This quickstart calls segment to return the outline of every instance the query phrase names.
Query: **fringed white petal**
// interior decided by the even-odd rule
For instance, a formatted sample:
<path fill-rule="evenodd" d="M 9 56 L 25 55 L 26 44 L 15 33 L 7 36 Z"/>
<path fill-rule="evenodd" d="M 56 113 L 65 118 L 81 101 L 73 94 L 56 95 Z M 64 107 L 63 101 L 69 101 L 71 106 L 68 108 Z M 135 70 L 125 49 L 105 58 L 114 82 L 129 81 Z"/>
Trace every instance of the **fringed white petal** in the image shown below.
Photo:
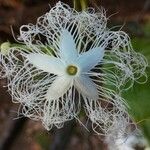
<path fill-rule="evenodd" d="M 127 126 L 128 128 L 131 123 L 131 120 L 127 114 L 126 107 L 123 102 L 121 97 L 115 93 L 113 93 L 117 95 L 112 95 L 109 93 L 107 95 L 100 95 L 102 96 L 100 101 L 98 101 L 92 100 L 86 97 L 83 97 L 85 105 L 85 109 L 87 116 L 91 119 L 92 123 L 92 127 L 96 134 L 97 133 L 99 135 L 104 135 L 110 138 L 116 139 L 118 136 L 118 134 L 122 135 L 127 132 L 125 132 Z M 110 98 L 108 99 L 107 100 L 107 96 L 109 94 Z M 115 102 L 118 101 L 118 103 Z"/>
<path fill-rule="evenodd" d="M 64 127 L 63 126 L 66 121 L 68 121 L 74 119 L 74 117 L 78 115 L 80 108 L 80 99 L 79 92 L 78 94 L 73 86 L 72 86 L 63 97 L 61 97 L 58 99 L 51 100 L 47 100 L 45 104 L 44 105 L 44 110 L 43 123 L 46 128 L 49 129 L 54 125 L 55 126 L 58 128 Z"/>
<path fill-rule="evenodd" d="M 63 96 L 67 91 L 70 87 L 72 82 L 72 78 L 68 78 L 68 77 L 64 75 L 65 76 L 58 76 L 53 83 L 52 83 L 47 92 L 47 99 L 49 100 L 53 99 L 57 99 Z"/>
<path fill-rule="evenodd" d="M 78 63 L 81 68 L 82 71 L 85 72 L 89 71 L 90 70 L 100 62 L 104 56 L 104 49 L 100 47 L 96 47 L 92 49 L 91 49 L 88 51 L 81 54 L 78 59 Z"/>
<path fill-rule="evenodd" d="M 32 54 L 28 54 L 27 57 L 28 61 L 32 64 L 39 69 L 44 71 L 47 72 L 57 75 L 62 75 L 64 72 L 65 67 L 62 61 L 58 58 L 52 56 L 40 54 L 30 53 Z"/>
<path fill-rule="evenodd" d="M 83 95 L 88 97 L 89 98 L 97 100 L 99 98 L 97 88 L 96 90 L 96 85 L 94 85 L 94 83 L 88 76 L 82 75 L 81 76 L 76 78 L 75 80 L 75 84 L 74 82 L 76 89 L 77 87 L 78 92 L 79 92 Z"/>
<path fill-rule="evenodd" d="M 74 41 L 73 37 L 69 31 L 64 29 L 61 34 L 60 39 L 60 48 L 59 46 L 60 50 L 60 56 L 62 60 L 66 60 L 65 61 L 70 63 L 71 62 L 77 58 L 78 54 L 76 49 L 76 45 Z"/>

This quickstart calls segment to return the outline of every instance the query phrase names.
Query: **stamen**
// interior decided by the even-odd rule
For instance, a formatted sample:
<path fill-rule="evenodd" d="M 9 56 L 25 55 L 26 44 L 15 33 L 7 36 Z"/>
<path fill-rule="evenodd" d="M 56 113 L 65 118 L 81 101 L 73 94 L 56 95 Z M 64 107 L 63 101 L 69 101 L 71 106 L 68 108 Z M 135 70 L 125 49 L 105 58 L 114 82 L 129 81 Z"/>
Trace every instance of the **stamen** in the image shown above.
<path fill-rule="evenodd" d="M 78 70 L 78 68 L 77 67 L 73 65 L 69 65 L 66 70 L 69 75 L 76 75 L 76 74 Z"/>

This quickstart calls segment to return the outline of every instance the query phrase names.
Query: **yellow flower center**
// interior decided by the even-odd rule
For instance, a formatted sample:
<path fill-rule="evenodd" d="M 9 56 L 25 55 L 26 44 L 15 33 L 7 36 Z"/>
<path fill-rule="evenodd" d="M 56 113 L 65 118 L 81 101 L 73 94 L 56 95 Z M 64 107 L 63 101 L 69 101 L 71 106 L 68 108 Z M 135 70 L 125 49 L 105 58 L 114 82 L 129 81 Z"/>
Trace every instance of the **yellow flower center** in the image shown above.
<path fill-rule="evenodd" d="M 69 75 L 76 75 L 76 74 L 78 70 L 78 68 L 77 67 L 73 65 L 69 65 L 66 70 Z"/>

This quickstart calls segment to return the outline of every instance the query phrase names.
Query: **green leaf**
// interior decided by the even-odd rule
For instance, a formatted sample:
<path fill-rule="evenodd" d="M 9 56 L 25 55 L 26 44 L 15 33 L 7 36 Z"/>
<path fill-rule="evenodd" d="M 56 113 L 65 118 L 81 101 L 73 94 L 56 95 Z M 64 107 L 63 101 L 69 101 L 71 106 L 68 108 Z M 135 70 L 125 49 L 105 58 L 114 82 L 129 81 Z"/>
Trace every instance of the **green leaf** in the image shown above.
<path fill-rule="evenodd" d="M 147 82 L 145 84 L 141 84 L 135 83 L 133 87 L 128 91 L 124 92 L 123 95 L 127 102 L 130 107 L 129 112 L 134 119 L 137 124 L 141 129 L 143 132 L 143 133 L 149 142 L 150 144 L 150 66 L 149 66 L 146 71 L 148 78 Z M 137 51 L 145 55 L 147 59 L 149 64 L 150 64 L 150 39 L 146 38 L 135 38 L 131 41 L 133 41 L 133 48 L 140 51 Z"/>

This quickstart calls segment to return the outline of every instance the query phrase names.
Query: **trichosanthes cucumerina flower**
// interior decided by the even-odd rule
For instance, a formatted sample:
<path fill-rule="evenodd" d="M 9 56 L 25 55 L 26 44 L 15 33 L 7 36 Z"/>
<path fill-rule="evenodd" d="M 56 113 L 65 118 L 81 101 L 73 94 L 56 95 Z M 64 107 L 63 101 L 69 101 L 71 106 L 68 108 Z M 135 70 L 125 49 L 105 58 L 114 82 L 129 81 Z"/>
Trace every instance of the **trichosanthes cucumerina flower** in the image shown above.
<path fill-rule="evenodd" d="M 58 99 L 64 95 L 71 87 L 75 86 L 75 87 L 80 93 L 89 98 L 98 100 L 99 96 L 98 91 L 95 84 L 94 83 L 89 77 L 88 73 L 90 73 L 90 70 L 100 63 L 104 55 L 104 47 L 95 47 L 87 51 L 80 54 L 77 51 L 75 42 L 71 34 L 65 29 L 61 31 L 59 47 L 59 52 L 57 53 L 57 57 L 51 55 L 51 56 L 44 54 L 32 53 L 34 54 L 28 54 L 27 57 L 28 61 L 36 67 L 36 68 L 52 74 L 57 75 L 56 79 L 53 82 L 49 88 L 47 92 L 47 100 L 51 100 Z"/>
<path fill-rule="evenodd" d="M 133 50 L 128 35 L 122 31 L 112 31 L 106 28 L 107 20 L 103 9 L 99 12 L 95 12 L 95 10 L 90 8 L 82 12 L 78 12 L 67 5 L 59 2 L 49 12 L 38 18 L 36 25 L 29 24 L 21 26 L 19 41 L 25 46 L 14 46 L 8 49 L 6 54 L 0 53 L 0 76 L 8 78 L 8 89 L 14 102 L 19 102 L 21 105 L 18 113 L 35 120 L 41 120 L 46 129 L 50 129 L 54 126 L 61 128 L 66 121 L 74 119 L 80 120 L 79 115 L 81 108 L 84 108 L 86 114 L 92 123 L 93 130 L 97 133 L 107 135 L 111 134 L 114 135 L 115 131 L 124 133 L 126 128 L 131 122 L 126 109 L 127 106 L 121 96 L 121 91 L 129 89 L 133 85 L 134 81 L 138 81 L 139 78 L 144 75 L 146 76 L 145 71 L 147 64 L 145 57 Z"/>

